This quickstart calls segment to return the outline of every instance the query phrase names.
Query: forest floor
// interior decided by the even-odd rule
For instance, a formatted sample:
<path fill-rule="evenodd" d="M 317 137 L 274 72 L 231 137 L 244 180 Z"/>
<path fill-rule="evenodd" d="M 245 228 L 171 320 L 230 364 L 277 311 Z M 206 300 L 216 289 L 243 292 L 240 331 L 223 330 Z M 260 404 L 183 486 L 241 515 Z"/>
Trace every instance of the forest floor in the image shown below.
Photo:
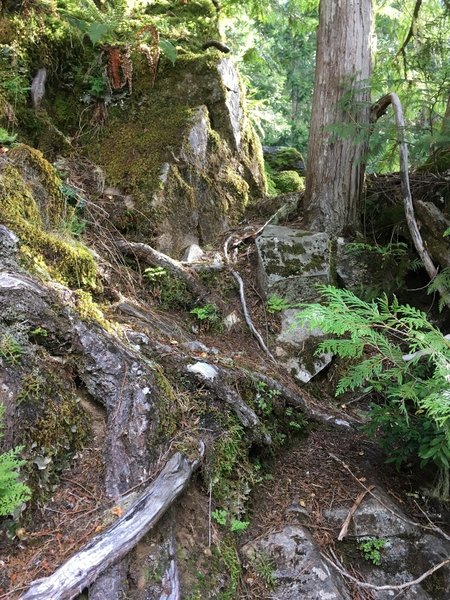
<path fill-rule="evenodd" d="M 435 525 L 443 527 L 446 521 L 437 503 L 425 498 L 420 491 L 422 483 L 409 474 L 398 474 L 392 466 L 386 465 L 384 455 L 377 445 L 360 432 L 311 424 L 305 434 L 288 443 L 276 456 L 269 457 L 265 463 L 263 480 L 251 493 L 248 509 L 249 529 L 240 535 L 242 544 L 276 530 L 289 522 L 298 523 L 298 508 L 308 512 L 308 528 L 321 547 L 334 545 L 338 533 L 325 523 L 323 513 L 339 503 L 351 505 L 366 486 L 380 485 L 399 505 L 412 520 L 426 522 L 420 508 L 425 501 L 428 514 L 435 514 Z M 110 525 L 123 512 L 121 507 L 113 505 L 103 492 L 103 470 L 102 441 L 105 427 L 102 412 L 94 410 L 87 401 L 86 408 L 92 413 L 93 435 L 88 446 L 78 453 L 70 468 L 62 473 L 61 484 L 50 499 L 36 507 L 31 517 L 25 515 L 24 525 L 16 534 L 16 539 L 0 538 L 0 599 L 17 600 L 30 581 L 50 574 L 96 534 Z M 200 328 L 192 337 L 218 350 L 217 360 L 225 358 L 239 361 L 240 365 L 274 375 L 286 385 L 293 385 L 289 375 L 274 368 L 242 323 L 229 334 Z M 245 281 L 247 302 L 254 322 L 269 346 L 279 331 L 278 316 L 268 314 L 256 283 L 256 260 L 254 243 L 240 249 L 240 257 L 236 266 Z M 328 372 L 319 376 L 322 393 L 336 408 L 349 415 L 359 417 L 365 406 L 354 402 L 343 406 L 333 398 L 333 365 Z M 247 580 L 243 575 L 241 597 L 250 600 L 268 598 L 269 591 Z M 186 331 L 192 331 L 194 321 L 190 316 L 177 311 L 159 312 L 180 324 Z M 240 302 L 230 283 L 229 308 L 240 312 Z M 137 285 L 135 301 L 148 302 L 148 290 Z M 194 528 L 200 545 L 205 545 L 206 530 L 204 525 Z M 192 489 L 179 503 L 196 505 Z M 354 600 L 369 599 L 371 594 L 354 590 Z M 203 505 L 208 494 L 204 489 Z M 160 342 L 170 342 L 162 336 Z"/>

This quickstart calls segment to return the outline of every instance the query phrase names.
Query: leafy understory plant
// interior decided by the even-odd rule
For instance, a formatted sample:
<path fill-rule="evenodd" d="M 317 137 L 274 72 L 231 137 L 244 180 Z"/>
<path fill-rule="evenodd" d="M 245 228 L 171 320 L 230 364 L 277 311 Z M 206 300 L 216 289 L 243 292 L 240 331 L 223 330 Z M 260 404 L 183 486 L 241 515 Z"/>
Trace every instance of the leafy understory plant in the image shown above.
<path fill-rule="evenodd" d="M 22 448 L 18 447 L 0 455 L 0 517 L 10 515 L 23 503 L 27 501 L 31 496 L 31 491 L 26 485 L 19 481 L 19 468 L 26 463 L 17 457 Z M 4 410 L 4 406 L 0 402 L 0 439 L 2 436 L 2 429 Z"/>
<path fill-rule="evenodd" d="M 249 521 L 243 521 L 239 519 L 234 518 L 230 518 L 228 510 L 222 509 L 217 509 L 212 511 L 211 515 L 215 522 L 222 526 L 227 526 L 228 524 L 229 530 L 233 533 L 239 533 L 246 530 L 249 525 Z"/>
<path fill-rule="evenodd" d="M 378 567 L 381 563 L 381 551 L 387 544 L 387 540 L 383 538 L 368 538 L 361 541 L 358 546 L 366 560 Z"/>
<path fill-rule="evenodd" d="M 395 463 L 398 467 L 414 458 L 419 458 L 422 467 L 430 463 L 438 468 L 438 477 L 434 491 L 442 498 L 449 498 L 450 491 L 450 340 L 430 322 L 422 311 L 408 305 L 400 305 L 395 297 L 390 302 L 386 295 L 367 303 L 349 291 L 329 286 L 319 286 L 325 303 L 305 305 L 297 320 L 300 324 L 313 328 L 320 328 L 324 333 L 336 337 L 323 340 L 316 352 L 329 352 L 351 361 L 350 367 L 338 383 L 336 395 L 359 388 L 384 396 L 384 405 L 372 404 L 367 432 L 376 436 L 389 455 L 388 461 Z"/>
<path fill-rule="evenodd" d="M 202 323 L 208 326 L 212 326 L 218 324 L 220 320 L 219 312 L 217 306 L 213 304 L 209 303 L 202 306 L 198 306 L 190 310 L 190 314 L 192 314 Z"/>

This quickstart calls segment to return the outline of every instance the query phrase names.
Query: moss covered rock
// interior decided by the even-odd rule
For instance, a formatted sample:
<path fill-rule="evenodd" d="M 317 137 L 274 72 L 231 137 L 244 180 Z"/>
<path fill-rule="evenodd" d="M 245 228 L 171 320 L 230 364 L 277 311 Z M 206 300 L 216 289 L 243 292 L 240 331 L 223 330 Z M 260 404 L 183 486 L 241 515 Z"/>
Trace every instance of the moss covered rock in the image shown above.
<path fill-rule="evenodd" d="M 245 113 L 239 78 L 232 62 L 213 49 L 204 53 L 183 55 L 174 65 L 164 64 L 153 87 L 142 57 L 136 57 L 133 96 L 127 100 L 127 109 L 114 106 L 100 135 L 84 147 L 89 158 L 105 170 L 108 183 L 122 189 L 129 199 L 116 224 L 130 236 L 151 242 L 161 250 L 175 256 L 192 243 L 209 244 L 226 228 L 240 219 L 249 201 L 266 193 L 260 144 Z"/>
<path fill-rule="evenodd" d="M 273 181 L 276 186 L 277 190 L 281 193 L 288 193 L 300 191 L 304 190 L 304 178 L 300 177 L 297 171 L 288 170 L 286 171 L 282 171 L 279 173 L 272 176 Z"/>
<path fill-rule="evenodd" d="M 0 159 L 0 199 L 1 221 L 17 234 L 23 243 L 22 254 L 29 267 L 43 275 L 48 275 L 61 282 L 76 288 L 84 287 L 91 288 L 96 285 L 96 266 L 92 254 L 86 247 L 72 239 L 68 233 L 66 224 L 70 219 L 72 209 L 66 205 L 60 189 L 61 183 L 56 171 L 43 157 L 40 152 L 21 143 Z"/>

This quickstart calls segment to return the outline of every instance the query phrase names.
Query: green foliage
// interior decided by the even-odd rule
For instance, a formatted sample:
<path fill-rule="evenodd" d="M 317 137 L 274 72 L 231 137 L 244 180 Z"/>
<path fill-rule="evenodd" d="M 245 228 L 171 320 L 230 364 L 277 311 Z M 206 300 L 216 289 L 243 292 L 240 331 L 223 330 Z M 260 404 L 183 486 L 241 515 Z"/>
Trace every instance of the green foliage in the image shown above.
<path fill-rule="evenodd" d="M 389 459 L 399 466 L 412 458 L 419 458 L 422 467 L 429 463 L 434 464 L 440 472 L 439 487 L 436 491 L 445 498 L 449 495 L 450 445 L 450 387 L 448 382 L 450 370 L 450 343 L 436 327 L 430 323 L 423 312 L 408 305 L 400 305 L 395 297 L 391 302 L 384 296 L 369 303 L 363 301 L 349 291 L 327 286 L 320 286 L 325 304 L 308 304 L 298 316 L 299 322 L 313 328 L 319 328 L 326 334 L 337 336 L 323 341 L 317 351 L 334 353 L 345 359 L 351 359 L 352 363 L 347 372 L 339 381 L 336 394 L 362 387 L 367 392 L 382 394 L 385 399 L 385 407 L 371 407 L 369 433 L 376 434 L 389 455 Z"/>
<path fill-rule="evenodd" d="M 274 294 L 268 297 L 266 308 L 268 313 L 273 314 L 280 312 L 287 309 L 292 306 L 282 298 Z"/>
<path fill-rule="evenodd" d="M 149 267 L 144 270 L 143 276 L 149 281 L 155 283 L 166 277 L 168 274 L 166 270 L 162 267 Z"/>
<path fill-rule="evenodd" d="M 23 355 L 23 350 L 22 346 L 18 340 L 12 335 L 8 333 L 4 333 L 0 338 L 0 359 L 4 359 L 5 362 L 10 365 L 15 365 L 19 363 L 22 355 Z"/>
<path fill-rule="evenodd" d="M 189 313 L 196 316 L 199 321 L 207 321 L 211 323 L 217 322 L 219 318 L 218 311 L 217 307 L 213 304 L 206 304 L 206 305 L 193 308 Z"/>
<path fill-rule="evenodd" d="M 1 127 L 0 128 L 0 145 L 6 146 L 10 145 L 15 142 L 17 138 L 17 134 L 11 134 L 5 129 Z"/>
<path fill-rule="evenodd" d="M 234 518 L 230 518 L 229 511 L 224 509 L 217 509 L 211 513 L 212 518 L 220 525 L 224 526 L 228 525 L 230 532 L 235 533 L 239 533 L 247 529 L 249 525 L 249 522 Z"/>
<path fill-rule="evenodd" d="M 268 553 L 264 551 L 260 551 L 251 555 L 250 560 L 250 565 L 260 579 L 262 579 L 268 589 L 273 590 L 275 586 L 276 581 L 275 580 L 274 574 L 276 567 Z"/>
<path fill-rule="evenodd" d="M 30 489 L 24 484 L 18 480 L 19 476 L 19 468 L 25 464 L 25 461 L 21 460 L 17 456 L 23 448 L 18 447 L 0 455 L 0 517 L 12 514 L 20 505 L 28 500 L 31 496 Z M 4 411 L 4 406 L 0 402 L 0 439 L 2 436 L 2 431 Z"/>
<path fill-rule="evenodd" d="M 269 385 L 263 381 L 259 381 L 256 385 L 256 389 L 257 391 L 255 400 L 259 411 L 266 417 L 271 415 L 273 411 L 274 407 L 274 401 L 281 396 L 280 390 L 270 389 Z"/>
<path fill-rule="evenodd" d="M 158 300 L 163 308 L 178 308 L 185 309 L 192 304 L 192 298 L 186 287 L 185 283 L 162 267 L 151 267 L 144 270 L 143 276 L 149 283 L 154 297 Z"/>
<path fill-rule="evenodd" d="M 435 276 L 428 286 L 427 291 L 428 294 L 439 293 L 442 289 L 446 290 L 450 290 L 450 267 L 446 267 Z M 446 300 L 445 296 L 441 295 L 439 297 L 439 309 L 441 312 L 446 305 Z"/>
<path fill-rule="evenodd" d="M 368 539 L 361 541 L 358 546 L 364 556 L 365 560 L 372 562 L 375 566 L 379 566 L 381 563 L 381 550 L 386 546 L 387 540 L 383 538 L 368 538 Z"/>

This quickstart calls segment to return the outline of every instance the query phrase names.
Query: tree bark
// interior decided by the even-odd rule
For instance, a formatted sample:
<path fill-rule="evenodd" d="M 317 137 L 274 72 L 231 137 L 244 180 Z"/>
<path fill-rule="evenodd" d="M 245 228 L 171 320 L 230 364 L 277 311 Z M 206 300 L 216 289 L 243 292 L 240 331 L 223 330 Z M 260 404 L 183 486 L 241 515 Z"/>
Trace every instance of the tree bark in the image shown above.
<path fill-rule="evenodd" d="M 318 36 L 315 81 L 307 163 L 305 203 L 306 226 L 313 230 L 324 230 L 333 235 L 350 234 L 359 228 L 360 204 L 369 129 L 370 98 L 368 85 L 371 72 L 371 50 L 370 46 L 372 19 L 371 0 L 321 0 Z"/>

